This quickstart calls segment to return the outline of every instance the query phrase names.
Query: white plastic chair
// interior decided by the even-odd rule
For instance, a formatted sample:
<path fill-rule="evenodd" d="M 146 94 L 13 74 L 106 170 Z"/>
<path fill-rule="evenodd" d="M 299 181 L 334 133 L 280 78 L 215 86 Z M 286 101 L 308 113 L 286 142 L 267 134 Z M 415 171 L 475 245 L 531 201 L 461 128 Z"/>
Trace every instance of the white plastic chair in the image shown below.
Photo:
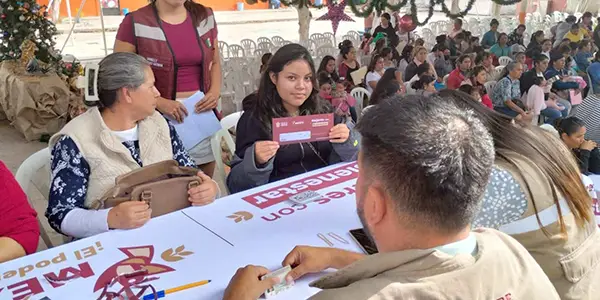
<path fill-rule="evenodd" d="M 484 86 L 488 95 L 491 97 L 493 90 L 497 83 L 497 81 L 489 81 L 484 84 Z"/>
<path fill-rule="evenodd" d="M 271 39 L 273 44 L 276 46 L 282 46 L 282 45 L 285 40 L 285 39 L 280 36 L 273 36 Z"/>
<path fill-rule="evenodd" d="M 244 39 L 240 41 L 240 45 L 244 48 L 245 53 L 248 55 L 252 55 L 257 48 L 256 42 L 250 39 Z"/>
<path fill-rule="evenodd" d="M 220 121 L 222 129 L 221 129 L 211 137 L 211 146 L 216 163 L 215 170 L 213 177 L 218 176 L 222 181 L 226 190 L 222 190 L 223 194 L 230 194 L 226 186 L 226 175 L 223 161 L 221 155 L 221 140 L 224 139 L 227 146 L 232 156 L 235 155 L 235 143 L 230 133 L 229 134 L 229 129 L 233 128 L 235 129 L 239 120 L 243 113 L 243 111 L 239 112 L 236 112 L 226 116 Z"/>
<path fill-rule="evenodd" d="M 352 97 L 356 99 L 356 105 L 355 107 L 357 115 L 358 116 L 360 117 L 362 113 L 362 109 L 364 100 L 365 95 L 369 99 L 370 99 L 371 93 L 367 90 L 365 88 L 359 87 L 355 87 L 357 88 L 352 89 L 350 93 Z"/>
<path fill-rule="evenodd" d="M 259 42 L 257 46 L 257 49 L 261 49 L 268 50 L 270 53 L 274 47 L 275 47 L 272 42 L 268 41 L 269 42 Z"/>
<path fill-rule="evenodd" d="M 513 61 L 512 58 L 511 58 L 507 56 L 503 56 L 498 58 L 498 63 L 499 61 L 500 66 L 505 66 L 512 62 Z"/>
<path fill-rule="evenodd" d="M 322 34 L 325 39 L 327 39 L 331 41 L 332 45 L 336 45 L 336 39 L 333 33 L 327 32 Z"/>
<path fill-rule="evenodd" d="M 502 73 L 504 70 L 505 66 L 499 66 L 495 67 L 493 75 L 495 80 L 497 81 L 501 79 L 500 77 Z"/>
<path fill-rule="evenodd" d="M 234 44 L 230 45 L 229 46 L 229 50 L 230 58 L 243 58 L 246 56 L 245 53 L 244 49 L 242 46 Z"/>
<path fill-rule="evenodd" d="M 222 58 L 228 58 L 229 56 L 229 48 L 227 43 L 223 41 L 219 41 L 218 44 L 220 54 Z"/>
<path fill-rule="evenodd" d="M 270 39 L 266 37 L 259 37 L 257 40 L 257 44 L 264 43 L 272 43 L 271 39 Z"/>
<path fill-rule="evenodd" d="M 51 157 L 50 151 L 48 148 L 44 148 L 28 157 L 19 167 L 16 173 L 15 178 L 27 196 L 30 206 L 35 209 L 34 205 L 29 197 L 28 190 L 36 174 L 40 171 L 47 172 L 44 180 L 47 180 L 47 185 L 44 183 L 48 188 L 47 192 L 44 187 L 44 190 L 40 191 L 46 201 L 49 193 L 50 180 L 50 168 L 49 168 Z M 44 216 L 44 212 L 37 212 L 37 219 L 40 229 L 40 236 L 48 248 L 51 248 L 55 246 L 49 237 L 40 220 L 40 216 Z"/>

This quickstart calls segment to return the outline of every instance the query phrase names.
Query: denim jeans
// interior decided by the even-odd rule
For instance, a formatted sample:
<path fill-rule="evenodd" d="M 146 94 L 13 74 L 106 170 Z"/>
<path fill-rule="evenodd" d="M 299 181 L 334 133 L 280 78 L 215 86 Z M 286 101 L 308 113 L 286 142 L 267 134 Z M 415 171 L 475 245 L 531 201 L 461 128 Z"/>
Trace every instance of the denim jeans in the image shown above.
<path fill-rule="evenodd" d="M 494 107 L 494 110 L 498 112 L 506 115 L 513 118 L 518 116 L 518 113 L 507 107 Z"/>
<path fill-rule="evenodd" d="M 563 111 L 560 111 L 554 108 L 547 107 L 547 108 L 540 111 L 540 114 L 545 117 L 544 120 L 546 124 L 554 124 L 554 121 L 559 118 L 564 117 L 562 112 L 566 112 L 567 111 L 566 107 Z"/>

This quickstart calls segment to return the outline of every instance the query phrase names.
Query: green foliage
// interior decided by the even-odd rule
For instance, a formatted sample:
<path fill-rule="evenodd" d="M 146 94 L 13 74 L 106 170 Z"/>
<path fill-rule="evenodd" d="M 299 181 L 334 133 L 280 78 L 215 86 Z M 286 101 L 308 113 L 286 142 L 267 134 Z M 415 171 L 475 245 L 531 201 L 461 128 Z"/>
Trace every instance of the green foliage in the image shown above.
<path fill-rule="evenodd" d="M 56 52 L 55 47 L 56 43 L 53 38 L 56 34 L 57 30 L 54 24 L 46 18 L 47 14 L 45 6 L 40 6 L 33 0 L 0 0 L 0 61 L 20 58 L 21 52 L 20 46 L 26 39 L 30 39 L 35 43 L 38 49 L 34 56 L 40 61 L 53 65 L 59 62 L 61 58 Z"/>

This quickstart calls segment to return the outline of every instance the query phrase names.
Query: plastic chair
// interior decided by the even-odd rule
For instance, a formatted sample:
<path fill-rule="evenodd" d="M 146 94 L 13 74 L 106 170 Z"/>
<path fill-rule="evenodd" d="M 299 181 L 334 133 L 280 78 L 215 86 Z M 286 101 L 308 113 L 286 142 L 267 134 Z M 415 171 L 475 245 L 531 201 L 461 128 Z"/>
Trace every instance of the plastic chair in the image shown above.
<path fill-rule="evenodd" d="M 494 70 L 494 79 L 497 81 L 501 79 L 500 77 L 505 68 L 505 66 L 496 66 Z"/>
<path fill-rule="evenodd" d="M 227 43 L 223 41 L 219 41 L 218 44 L 220 54 L 222 58 L 228 58 L 229 56 L 229 48 Z"/>
<path fill-rule="evenodd" d="M 230 58 L 241 58 L 245 57 L 245 52 L 243 47 L 239 45 L 233 44 L 231 45 L 229 45 L 229 50 Z"/>
<path fill-rule="evenodd" d="M 282 45 L 285 40 L 285 39 L 280 36 L 273 36 L 271 39 L 273 44 L 276 46 L 282 46 Z"/>
<path fill-rule="evenodd" d="M 513 61 L 512 58 L 505 56 L 501 56 L 503 57 L 498 58 L 498 63 L 499 61 L 500 66 L 505 66 L 512 62 Z"/>
<path fill-rule="evenodd" d="M 489 81 L 484 84 L 484 86 L 486 90 L 487 94 L 491 96 L 493 90 L 497 83 L 497 81 Z"/>
<path fill-rule="evenodd" d="M 250 39 L 244 39 L 240 41 L 240 45 L 244 48 L 244 50 L 247 55 L 251 55 L 257 48 L 256 42 Z"/>
<path fill-rule="evenodd" d="M 272 43 L 271 39 L 270 39 L 267 37 L 259 37 L 257 40 L 257 44 L 264 43 Z"/>
<path fill-rule="evenodd" d="M 235 129 L 239 120 L 243 113 L 243 111 L 239 112 L 236 112 L 226 116 L 220 121 L 222 129 L 221 129 L 211 137 L 211 146 L 216 163 L 214 176 L 213 177 L 218 175 L 222 181 L 225 187 L 224 191 L 222 190 L 223 194 L 230 194 L 226 186 L 226 175 L 223 161 L 221 157 L 221 140 L 224 139 L 227 146 L 232 156 L 235 155 L 235 143 L 230 133 L 229 134 L 229 129 L 233 128 Z"/>
<path fill-rule="evenodd" d="M 352 97 L 356 99 L 356 105 L 355 107 L 357 115 L 358 116 L 360 117 L 361 115 L 363 105 L 365 96 L 369 99 L 370 99 L 371 93 L 367 90 L 365 88 L 359 87 L 355 87 L 357 88 L 352 89 L 350 93 Z"/>
<path fill-rule="evenodd" d="M 48 191 L 40 191 L 43 196 L 46 197 L 49 195 L 50 173 L 49 166 L 51 158 L 50 152 L 48 148 L 44 148 L 28 157 L 20 166 L 16 173 L 15 178 L 23 190 L 27 195 L 28 201 L 32 208 L 36 208 L 31 201 L 31 199 L 27 193 L 34 177 L 41 170 L 47 172 L 47 181 Z M 40 216 L 44 216 L 44 213 L 37 212 L 37 219 L 40 229 L 40 236 L 48 248 L 51 248 L 55 246 L 50 239 L 40 220 Z M 43 198 L 45 199 L 47 202 L 47 198 Z"/>

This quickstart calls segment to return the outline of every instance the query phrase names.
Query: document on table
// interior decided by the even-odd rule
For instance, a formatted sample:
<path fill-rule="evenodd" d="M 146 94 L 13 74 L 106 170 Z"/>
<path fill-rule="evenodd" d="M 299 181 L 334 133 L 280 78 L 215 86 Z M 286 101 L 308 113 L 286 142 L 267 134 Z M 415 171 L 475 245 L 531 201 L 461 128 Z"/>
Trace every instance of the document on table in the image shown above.
<path fill-rule="evenodd" d="M 176 130 L 186 150 L 190 150 L 205 139 L 214 135 L 217 131 L 221 129 L 221 125 L 214 112 L 211 110 L 199 113 L 195 113 L 195 106 L 200 100 L 204 98 L 204 93 L 199 91 L 185 100 L 176 100 L 183 103 L 188 112 L 188 116 L 183 121 L 183 123 L 178 123 L 173 120 L 169 120 Z"/>

